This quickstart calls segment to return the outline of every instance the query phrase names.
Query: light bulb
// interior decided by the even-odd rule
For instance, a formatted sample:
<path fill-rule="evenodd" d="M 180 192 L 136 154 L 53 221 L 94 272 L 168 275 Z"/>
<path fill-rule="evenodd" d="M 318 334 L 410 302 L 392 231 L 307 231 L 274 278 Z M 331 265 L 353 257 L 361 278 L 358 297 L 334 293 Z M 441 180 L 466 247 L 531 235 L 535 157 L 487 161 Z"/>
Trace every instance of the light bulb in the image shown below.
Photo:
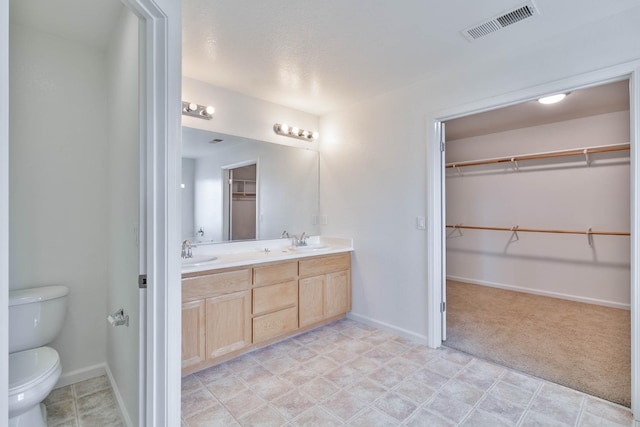
<path fill-rule="evenodd" d="M 289 126 L 285 124 L 281 124 L 279 127 L 281 133 L 288 134 L 289 132 Z"/>
<path fill-rule="evenodd" d="M 543 104 L 553 104 L 562 101 L 566 96 L 566 94 L 562 93 L 561 94 L 557 94 L 549 96 L 548 96 L 538 99 L 538 103 L 539 102 Z"/>
<path fill-rule="evenodd" d="M 197 110 L 198 109 L 198 105 L 194 103 L 189 103 L 187 107 L 187 111 L 192 112 Z"/>
<path fill-rule="evenodd" d="M 207 106 L 205 110 L 206 114 L 210 116 L 212 116 L 214 114 L 215 110 L 213 106 Z"/>
<path fill-rule="evenodd" d="M 304 130 L 301 132 L 301 136 L 305 138 L 308 138 L 309 134 L 310 133 L 306 130 Z"/>
<path fill-rule="evenodd" d="M 313 132 L 312 136 L 311 134 L 312 139 L 318 139 L 319 137 L 319 133 L 317 132 Z"/>
<path fill-rule="evenodd" d="M 299 133 L 299 128 L 295 127 L 292 127 L 290 133 L 293 135 L 297 136 Z"/>

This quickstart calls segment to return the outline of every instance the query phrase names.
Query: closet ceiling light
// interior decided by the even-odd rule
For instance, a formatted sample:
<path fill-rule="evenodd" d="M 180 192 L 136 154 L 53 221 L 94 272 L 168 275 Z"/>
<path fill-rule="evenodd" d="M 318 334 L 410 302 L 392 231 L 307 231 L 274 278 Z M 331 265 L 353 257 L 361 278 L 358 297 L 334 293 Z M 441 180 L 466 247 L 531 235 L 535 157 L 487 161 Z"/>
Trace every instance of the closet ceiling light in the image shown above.
<path fill-rule="evenodd" d="M 553 104 L 562 101 L 567 95 L 568 94 L 561 93 L 544 97 L 538 99 L 538 102 L 544 104 Z"/>
<path fill-rule="evenodd" d="M 182 101 L 182 114 L 190 116 L 209 120 L 212 119 L 215 110 L 213 106 L 206 106 L 184 101 Z"/>
<path fill-rule="evenodd" d="M 306 130 L 295 127 L 291 127 L 285 124 L 276 123 L 273 128 L 275 133 L 279 135 L 285 136 L 292 137 L 304 140 L 311 141 L 319 138 L 319 134 L 318 132 Z"/>

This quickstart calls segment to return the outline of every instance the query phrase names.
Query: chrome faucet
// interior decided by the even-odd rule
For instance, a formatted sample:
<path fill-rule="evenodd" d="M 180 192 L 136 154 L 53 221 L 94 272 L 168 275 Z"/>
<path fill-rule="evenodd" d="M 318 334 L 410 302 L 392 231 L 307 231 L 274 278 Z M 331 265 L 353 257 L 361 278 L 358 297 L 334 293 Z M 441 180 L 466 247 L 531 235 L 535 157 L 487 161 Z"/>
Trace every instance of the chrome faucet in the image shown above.
<path fill-rule="evenodd" d="M 284 230 L 281 235 L 280 237 L 283 238 L 290 238 L 290 237 L 287 231 L 285 230 Z"/>
<path fill-rule="evenodd" d="M 193 257 L 191 244 L 188 240 L 184 240 L 182 243 L 181 257 L 184 259 Z"/>
<path fill-rule="evenodd" d="M 308 236 L 307 237 L 306 232 L 303 232 L 300 236 L 294 235 L 292 239 L 292 246 L 297 246 L 295 247 L 302 246 L 306 246 L 307 244 L 306 240 Z"/>

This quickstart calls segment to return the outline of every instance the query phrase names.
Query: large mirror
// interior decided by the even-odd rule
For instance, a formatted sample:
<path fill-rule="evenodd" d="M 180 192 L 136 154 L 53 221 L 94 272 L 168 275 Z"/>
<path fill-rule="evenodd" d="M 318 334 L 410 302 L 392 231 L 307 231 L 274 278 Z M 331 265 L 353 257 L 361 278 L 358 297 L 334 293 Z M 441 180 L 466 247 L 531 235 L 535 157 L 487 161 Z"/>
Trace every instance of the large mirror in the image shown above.
<path fill-rule="evenodd" d="M 319 182 L 319 153 L 314 150 L 276 144 L 187 127 L 182 128 L 182 237 L 195 243 L 209 243 L 242 240 L 279 238 L 285 230 L 290 234 L 318 234 Z"/>

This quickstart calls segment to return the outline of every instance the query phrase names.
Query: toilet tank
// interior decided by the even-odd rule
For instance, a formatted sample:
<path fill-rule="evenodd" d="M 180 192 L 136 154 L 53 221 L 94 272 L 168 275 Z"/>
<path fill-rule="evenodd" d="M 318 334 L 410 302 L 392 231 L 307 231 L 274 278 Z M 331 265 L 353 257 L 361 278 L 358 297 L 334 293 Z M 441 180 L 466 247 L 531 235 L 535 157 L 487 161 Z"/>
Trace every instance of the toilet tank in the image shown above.
<path fill-rule="evenodd" d="M 69 289 L 64 286 L 49 286 L 16 290 L 9 292 L 9 353 L 40 347 L 45 345 L 54 340 L 60 331 L 65 318 Z"/>

